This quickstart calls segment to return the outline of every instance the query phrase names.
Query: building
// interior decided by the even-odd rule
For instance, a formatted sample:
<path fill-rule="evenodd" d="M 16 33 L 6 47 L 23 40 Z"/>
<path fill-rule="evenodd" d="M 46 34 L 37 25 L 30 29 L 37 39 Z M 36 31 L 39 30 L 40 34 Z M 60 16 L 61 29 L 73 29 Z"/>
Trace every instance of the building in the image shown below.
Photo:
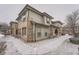
<path fill-rule="evenodd" d="M 73 31 L 71 27 L 67 26 L 62 27 L 63 31 L 62 29 L 63 34 L 66 34 L 73 35 Z M 76 34 L 79 34 L 79 25 L 76 25 L 74 29 Z"/>
<path fill-rule="evenodd" d="M 26 5 L 23 9 L 18 15 L 17 20 L 16 18 L 16 22 L 11 22 L 10 25 L 11 31 L 11 35 L 15 36 L 16 37 L 22 38 L 24 41 L 29 42 L 34 42 L 45 39 L 55 37 L 56 36 L 61 35 L 61 25 L 62 25 L 61 22 L 57 21 L 58 22 L 52 23 L 55 22 L 51 20 L 55 18 L 51 16 L 45 12 L 43 12 L 43 13 L 32 7 L 28 5 Z M 58 25 L 56 25 L 57 23 Z M 60 26 L 58 26 L 59 24 Z"/>
<path fill-rule="evenodd" d="M 64 24 L 63 23 L 59 21 L 51 21 L 52 24 L 50 24 L 54 26 L 51 27 L 53 31 L 53 36 L 58 36 L 62 35 L 62 26 L 60 26 Z"/>
<path fill-rule="evenodd" d="M 17 36 L 18 34 L 18 23 L 16 22 L 11 21 L 10 24 L 9 33 L 13 36 Z"/>
<path fill-rule="evenodd" d="M 5 34 L 9 34 L 7 32 L 9 27 L 8 24 L 2 23 L 0 23 L 0 33 Z"/>

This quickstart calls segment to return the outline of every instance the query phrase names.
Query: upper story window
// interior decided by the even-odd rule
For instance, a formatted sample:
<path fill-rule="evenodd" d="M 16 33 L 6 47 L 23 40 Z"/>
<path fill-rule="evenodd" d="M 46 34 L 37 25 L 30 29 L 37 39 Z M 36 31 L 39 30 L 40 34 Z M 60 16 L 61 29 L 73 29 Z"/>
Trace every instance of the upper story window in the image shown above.
<path fill-rule="evenodd" d="M 48 18 L 46 18 L 47 23 L 50 24 L 50 19 Z"/>
<path fill-rule="evenodd" d="M 45 32 L 45 36 L 47 36 L 47 32 Z"/>
<path fill-rule="evenodd" d="M 22 16 L 22 21 L 25 21 L 26 19 L 26 17 L 24 16 Z"/>
<path fill-rule="evenodd" d="M 24 22 L 26 19 L 26 17 L 24 17 L 23 20 Z"/>

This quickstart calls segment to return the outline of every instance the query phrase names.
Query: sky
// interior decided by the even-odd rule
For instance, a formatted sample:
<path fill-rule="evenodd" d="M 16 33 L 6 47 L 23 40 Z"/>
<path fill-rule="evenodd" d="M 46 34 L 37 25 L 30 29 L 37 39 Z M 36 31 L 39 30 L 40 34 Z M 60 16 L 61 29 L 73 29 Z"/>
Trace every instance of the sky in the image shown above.
<path fill-rule="evenodd" d="M 47 13 L 53 17 L 55 18 L 52 20 L 60 21 L 64 23 L 65 23 L 66 17 L 66 16 L 70 14 L 74 11 L 78 9 L 79 9 L 79 4 L 31 4 L 31 6 L 42 12 L 46 12 Z M 0 4 L 0 22 L 4 22 L 9 24 L 10 21 L 15 21 L 15 20 L 17 17 L 20 11 L 24 8 L 25 4 Z"/>

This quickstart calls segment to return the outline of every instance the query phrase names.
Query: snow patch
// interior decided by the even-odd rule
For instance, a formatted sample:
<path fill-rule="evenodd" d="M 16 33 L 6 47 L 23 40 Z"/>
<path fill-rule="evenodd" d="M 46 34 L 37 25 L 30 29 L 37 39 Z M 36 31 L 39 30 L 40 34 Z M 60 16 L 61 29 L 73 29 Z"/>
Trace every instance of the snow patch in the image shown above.
<path fill-rule="evenodd" d="M 20 39 L 15 38 L 11 36 L 5 36 L 7 37 L 3 36 L 5 37 L 0 37 L 0 42 L 2 40 L 6 42 L 7 46 L 5 53 L 7 55 L 18 55 L 16 54 L 21 55 L 22 54 L 23 55 L 36 54 L 45 54 L 51 51 L 55 51 L 64 41 L 71 37 L 72 36 L 66 35 L 65 36 L 61 36 L 56 38 L 45 40 L 34 43 L 25 43 Z"/>

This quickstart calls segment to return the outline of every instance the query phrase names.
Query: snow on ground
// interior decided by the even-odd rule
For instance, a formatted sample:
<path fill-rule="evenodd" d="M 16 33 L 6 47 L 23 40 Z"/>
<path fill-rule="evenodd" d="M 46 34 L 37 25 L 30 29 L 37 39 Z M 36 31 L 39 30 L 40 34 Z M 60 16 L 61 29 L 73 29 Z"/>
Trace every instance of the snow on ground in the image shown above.
<path fill-rule="evenodd" d="M 49 52 L 54 51 L 60 46 L 61 46 L 64 41 L 71 37 L 72 36 L 66 35 L 65 36 L 57 37 L 58 38 L 49 39 L 41 41 L 34 43 L 25 43 L 21 40 L 10 36 L 3 37 L 2 35 L 0 38 L 0 42 L 1 40 L 6 41 L 7 47 L 5 51 L 5 54 L 8 55 L 15 55 L 19 54 L 20 56 L 20 54 L 24 55 L 31 54 L 45 54 Z"/>
<path fill-rule="evenodd" d="M 32 51 L 33 53 L 32 49 L 33 51 L 33 47 L 27 44 L 26 44 L 19 39 L 17 39 L 13 37 L 8 37 L 8 39 L 6 39 L 8 43 L 6 44 L 9 45 L 7 51 L 6 50 L 7 53 L 6 54 L 14 54 L 12 53 L 16 54 L 14 53 L 19 54 L 25 54 L 23 55 L 28 54 L 33 54 Z M 13 52 L 12 50 L 13 48 Z M 9 52 L 10 53 L 8 53 L 8 52 Z"/>
<path fill-rule="evenodd" d="M 0 34 L 0 37 L 3 37 L 5 35 Z"/>
<path fill-rule="evenodd" d="M 58 47 L 59 48 L 54 51 L 49 52 L 46 54 L 53 55 L 78 55 L 79 54 L 78 47 L 79 49 L 79 45 L 73 44 L 69 42 L 71 41 L 67 40 L 66 41 L 62 43 L 62 45 Z"/>
<path fill-rule="evenodd" d="M 36 54 L 45 54 L 51 51 L 56 51 L 54 50 L 58 49 L 59 45 L 60 47 L 64 41 L 71 37 L 71 36 L 66 35 L 64 36 L 58 37 L 53 39 L 47 40 L 45 40 L 41 42 L 37 42 L 36 49 Z"/>

